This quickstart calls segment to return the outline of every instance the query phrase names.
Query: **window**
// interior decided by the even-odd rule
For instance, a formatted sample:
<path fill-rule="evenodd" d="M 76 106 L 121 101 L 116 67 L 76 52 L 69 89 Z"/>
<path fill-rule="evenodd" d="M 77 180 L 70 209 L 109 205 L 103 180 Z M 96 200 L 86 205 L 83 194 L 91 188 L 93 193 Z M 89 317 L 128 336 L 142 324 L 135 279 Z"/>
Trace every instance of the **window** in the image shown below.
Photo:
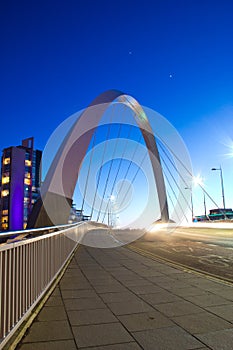
<path fill-rule="evenodd" d="M 4 177 L 3 175 L 2 180 L 2 184 L 6 184 L 9 183 L 10 179 L 9 176 Z"/>
<path fill-rule="evenodd" d="M 27 160 L 26 158 L 25 163 L 26 166 L 31 166 L 31 160 Z"/>
<path fill-rule="evenodd" d="M 7 223 L 3 223 L 2 225 L 2 229 L 4 229 L 4 230 L 8 229 L 8 224 Z"/>
<path fill-rule="evenodd" d="M 26 178 L 24 180 L 24 184 L 29 185 L 31 184 L 31 180 Z"/>
<path fill-rule="evenodd" d="M 9 158 L 4 158 L 3 163 L 5 165 L 10 164 L 10 158 L 8 157 Z"/>
<path fill-rule="evenodd" d="M 2 197 L 5 197 L 9 195 L 9 190 L 7 189 L 5 190 L 3 190 L 2 193 Z"/>
<path fill-rule="evenodd" d="M 31 174 L 28 172 L 25 173 L 25 178 L 31 179 L 29 178 L 31 178 Z"/>
<path fill-rule="evenodd" d="M 8 210 L 3 210 L 2 213 L 3 217 L 5 215 L 8 215 Z"/>
<path fill-rule="evenodd" d="M 2 223 L 7 223 L 8 221 L 8 216 L 3 216 L 2 219 Z"/>

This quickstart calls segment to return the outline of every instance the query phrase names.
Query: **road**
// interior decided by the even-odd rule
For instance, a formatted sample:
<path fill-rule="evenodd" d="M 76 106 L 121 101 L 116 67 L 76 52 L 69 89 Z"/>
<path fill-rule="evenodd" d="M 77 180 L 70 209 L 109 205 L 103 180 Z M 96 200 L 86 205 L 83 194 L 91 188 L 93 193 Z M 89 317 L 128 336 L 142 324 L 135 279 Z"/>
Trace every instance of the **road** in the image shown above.
<path fill-rule="evenodd" d="M 233 281 L 233 230 L 210 228 L 178 228 L 169 234 L 166 229 L 160 229 L 153 232 L 148 232 L 141 238 L 133 243 L 132 246 L 139 248 L 171 261 L 215 275 Z"/>

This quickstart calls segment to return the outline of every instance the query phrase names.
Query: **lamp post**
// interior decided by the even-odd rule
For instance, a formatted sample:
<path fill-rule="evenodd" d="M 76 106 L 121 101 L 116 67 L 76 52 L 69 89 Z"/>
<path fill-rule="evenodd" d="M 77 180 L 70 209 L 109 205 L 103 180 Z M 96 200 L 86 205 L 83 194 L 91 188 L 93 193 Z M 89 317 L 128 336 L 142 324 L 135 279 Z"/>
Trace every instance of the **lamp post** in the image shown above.
<path fill-rule="evenodd" d="M 225 204 L 225 197 L 224 190 L 223 177 L 222 170 L 221 166 L 218 168 L 213 168 L 210 170 L 215 171 L 220 171 L 220 178 L 221 182 L 222 196 L 223 206 L 224 212 L 225 214 L 225 207 L 226 209 Z"/>
<path fill-rule="evenodd" d="M 192 219 L 192 223 L 193 221 L 194 214 L 193 203 L 192 188 L 193 187 L 186 187 L 184 188 L 190 190 L 191 194 L 191 207 Z"/>
<path fill-rule="evenodd" d="M 204 190 L 203 191 L 203 200 L 204 206 L 205 220 L 207 216 L 206 203 L 206 198 Z"/>

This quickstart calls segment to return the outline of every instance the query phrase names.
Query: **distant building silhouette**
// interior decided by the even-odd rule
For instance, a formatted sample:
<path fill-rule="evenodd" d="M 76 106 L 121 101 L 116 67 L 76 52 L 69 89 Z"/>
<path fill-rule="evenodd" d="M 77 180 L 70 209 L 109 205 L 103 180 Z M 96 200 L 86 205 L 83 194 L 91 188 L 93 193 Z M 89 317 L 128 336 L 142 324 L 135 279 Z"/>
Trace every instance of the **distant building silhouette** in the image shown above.
<path fill-rule="evenodd" d="M 33 205 L 39 194 L 40 180 L 40 165 L 42 153 L 40 150 L 34 150 L 34 138 L 31 137 L 22 141 L 22 145 L 5 148 L 2 152 L 1 165 L 1 173 L 0 186 L 1 190 L 0 195 L 0 230 L 20 230 L 26 228 L 28 217 L 30 215 Z"/>

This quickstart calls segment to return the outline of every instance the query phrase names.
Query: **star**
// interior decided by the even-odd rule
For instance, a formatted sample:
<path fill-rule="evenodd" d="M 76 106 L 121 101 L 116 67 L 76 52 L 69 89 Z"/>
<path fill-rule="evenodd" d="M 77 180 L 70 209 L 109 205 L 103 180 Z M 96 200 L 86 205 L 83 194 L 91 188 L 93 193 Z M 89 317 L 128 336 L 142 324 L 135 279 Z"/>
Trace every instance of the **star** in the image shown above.
<path fill-rule="evenodd" d="M 170 73 L 169 78 L 173 78 L 173 75 L 171 74 Z"/>

